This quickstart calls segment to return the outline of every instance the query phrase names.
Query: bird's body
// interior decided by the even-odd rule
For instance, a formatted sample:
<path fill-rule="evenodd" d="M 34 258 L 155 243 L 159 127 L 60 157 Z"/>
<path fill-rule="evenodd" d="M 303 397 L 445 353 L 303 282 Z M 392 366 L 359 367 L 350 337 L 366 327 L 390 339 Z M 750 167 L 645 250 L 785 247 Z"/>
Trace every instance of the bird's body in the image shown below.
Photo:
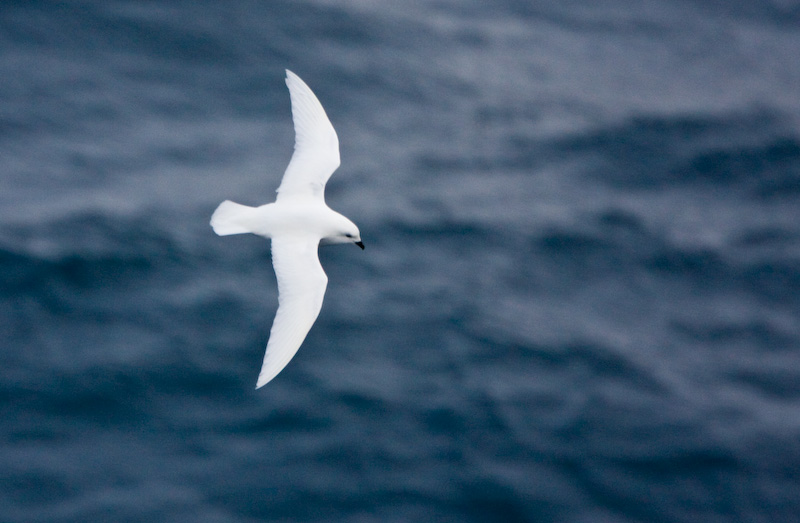
<path fill-rule="evenodd" d="M 289 203 L 277 202 L 254 207 L 250 207 L 227 201 L 218 207 L 215 231 L 218 235 L 237 234 L 238 232 L 225 233 L 225 226 L 239 228 L 244 232 L 251 233 L 270 239 L 282 235 L 305 235 L 316 236 L 320 239 L 335 239 L 339 232 L 355 226 L 346 217 L 324 205 L 314 202 L 293 201 Z M 226 206 L 233 213 L 224 226 L 222 217 Z"/>
<path fill-rule="evenodd" d="M 272 240 L 272 255 L 279 291 L 279 307 L 271 330 L 266 352 L 257 384 L 258 389 L 277 375 L 293 357 L 319 314 L 327 284 L 327 278 L 318 259 L 317 250 L 319 243 L 353 243 L 364 249 L 359 230 L 349 219 L 329 208 L 324 201 L 324 188 L 328 179 L 339 164 L 338 138 L 321 105 L 314 94 L 301 79 L 288 70 L 286 82 L 290 91 L 296 138 L 294 153 L 279 188 L 276 202 L 256 207 L 251 207 L 228 201 L 221 203 L 212 216 L 211 225 L 218 235 L 252 233 Z"/>

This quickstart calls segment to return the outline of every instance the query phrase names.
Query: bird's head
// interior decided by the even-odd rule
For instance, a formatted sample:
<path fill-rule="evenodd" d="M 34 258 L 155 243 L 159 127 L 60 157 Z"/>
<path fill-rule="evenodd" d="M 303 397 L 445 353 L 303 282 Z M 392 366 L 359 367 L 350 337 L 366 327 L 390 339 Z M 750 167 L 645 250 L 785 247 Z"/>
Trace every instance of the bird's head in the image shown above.
<path fill-rule="evenodd" d="M 365 247 L 362 241 L 359 229 L 353 222 L 343 216 L 339 215 L 335 228 L 332 233 L 322 239 L 321 243 L 326 244 L 351 243 L 355 244 L 363 250 Z"/>
<path fill-rule="evenodd" d="M 342 233 L 343 242 L 350 242 L 361 248 L 362 250 L 366 249 L 361 239 L 360 233 L 357 227 L 353 224 L 352 228 Z"/>

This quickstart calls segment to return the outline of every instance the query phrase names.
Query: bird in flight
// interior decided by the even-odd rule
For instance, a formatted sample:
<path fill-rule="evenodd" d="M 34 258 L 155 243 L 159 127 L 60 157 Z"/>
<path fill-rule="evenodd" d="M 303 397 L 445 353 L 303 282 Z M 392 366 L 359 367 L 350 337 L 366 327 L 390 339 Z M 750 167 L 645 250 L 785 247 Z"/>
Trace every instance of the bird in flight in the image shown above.
<path fill-rule="evenodd" d="M 321 104 L 309 87 L 293 72 L 286 70 L 286 81 L 290 94 L 295 136 L 294 152 L 278 189 L 276 202 L 254 207 L 246 206 L 227 200 L 221 203 L 212 215 L 210 223 L 215 233 L 221 236 L 246 233 L 251 233 L 271 239 L 272 260 L 279 292 L 279 306 L 272 326 L 256 388 L 262 387 L 276 376 L 288 363 L 296 353 L 319 314 L 328 280 L 318 258 L 318 244 L 352 243 L 364 250 L 358 227 L 349 219 L 328 207 L 324 199 L 324 189 L 327 181 L 340 164 L 338 137 Z"/>

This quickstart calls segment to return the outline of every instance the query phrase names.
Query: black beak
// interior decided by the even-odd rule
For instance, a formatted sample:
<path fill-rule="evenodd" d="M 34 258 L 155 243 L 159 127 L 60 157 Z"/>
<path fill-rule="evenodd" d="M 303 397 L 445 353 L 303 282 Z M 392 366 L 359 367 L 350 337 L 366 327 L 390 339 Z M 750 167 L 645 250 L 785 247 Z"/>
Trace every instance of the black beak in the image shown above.
<path fill-rule="evenodd" d="M 360 247 L 363 251 L 365 248 L 363 242 L 359 241 L 358 242 L 354 242 L 356 246 Z"/>

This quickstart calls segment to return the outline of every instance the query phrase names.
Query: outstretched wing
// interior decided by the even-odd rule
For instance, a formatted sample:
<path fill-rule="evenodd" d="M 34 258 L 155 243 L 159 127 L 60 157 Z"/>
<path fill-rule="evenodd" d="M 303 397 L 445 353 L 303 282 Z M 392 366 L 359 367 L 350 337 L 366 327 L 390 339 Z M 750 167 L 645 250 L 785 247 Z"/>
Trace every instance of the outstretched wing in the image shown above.
<path fill-rule="evenodd" d="M 256 388 L 260 388 L 275 377 L 288 363 L 296 353 L 319 314 L 328 280 L 318 258 L 318 250 L 319 238 L 278 237 L 272 239 L 272 256 L 279 292 L 279 306 L 271 329 L 270 336 Z"/>
<path fill-rule="evenodd" d="M 286 83 L 290 92 L 292 111 L 295 133 L 295 141 L 294 152 L 278 190 L 277 200 L 292 198 L 306 198 L 311 197 L 324 200 L 324 189 L 327 181 L 340 164 L 338 137 L 321 104 L 309 87 L 296 75 L 286 69 Z"/>

